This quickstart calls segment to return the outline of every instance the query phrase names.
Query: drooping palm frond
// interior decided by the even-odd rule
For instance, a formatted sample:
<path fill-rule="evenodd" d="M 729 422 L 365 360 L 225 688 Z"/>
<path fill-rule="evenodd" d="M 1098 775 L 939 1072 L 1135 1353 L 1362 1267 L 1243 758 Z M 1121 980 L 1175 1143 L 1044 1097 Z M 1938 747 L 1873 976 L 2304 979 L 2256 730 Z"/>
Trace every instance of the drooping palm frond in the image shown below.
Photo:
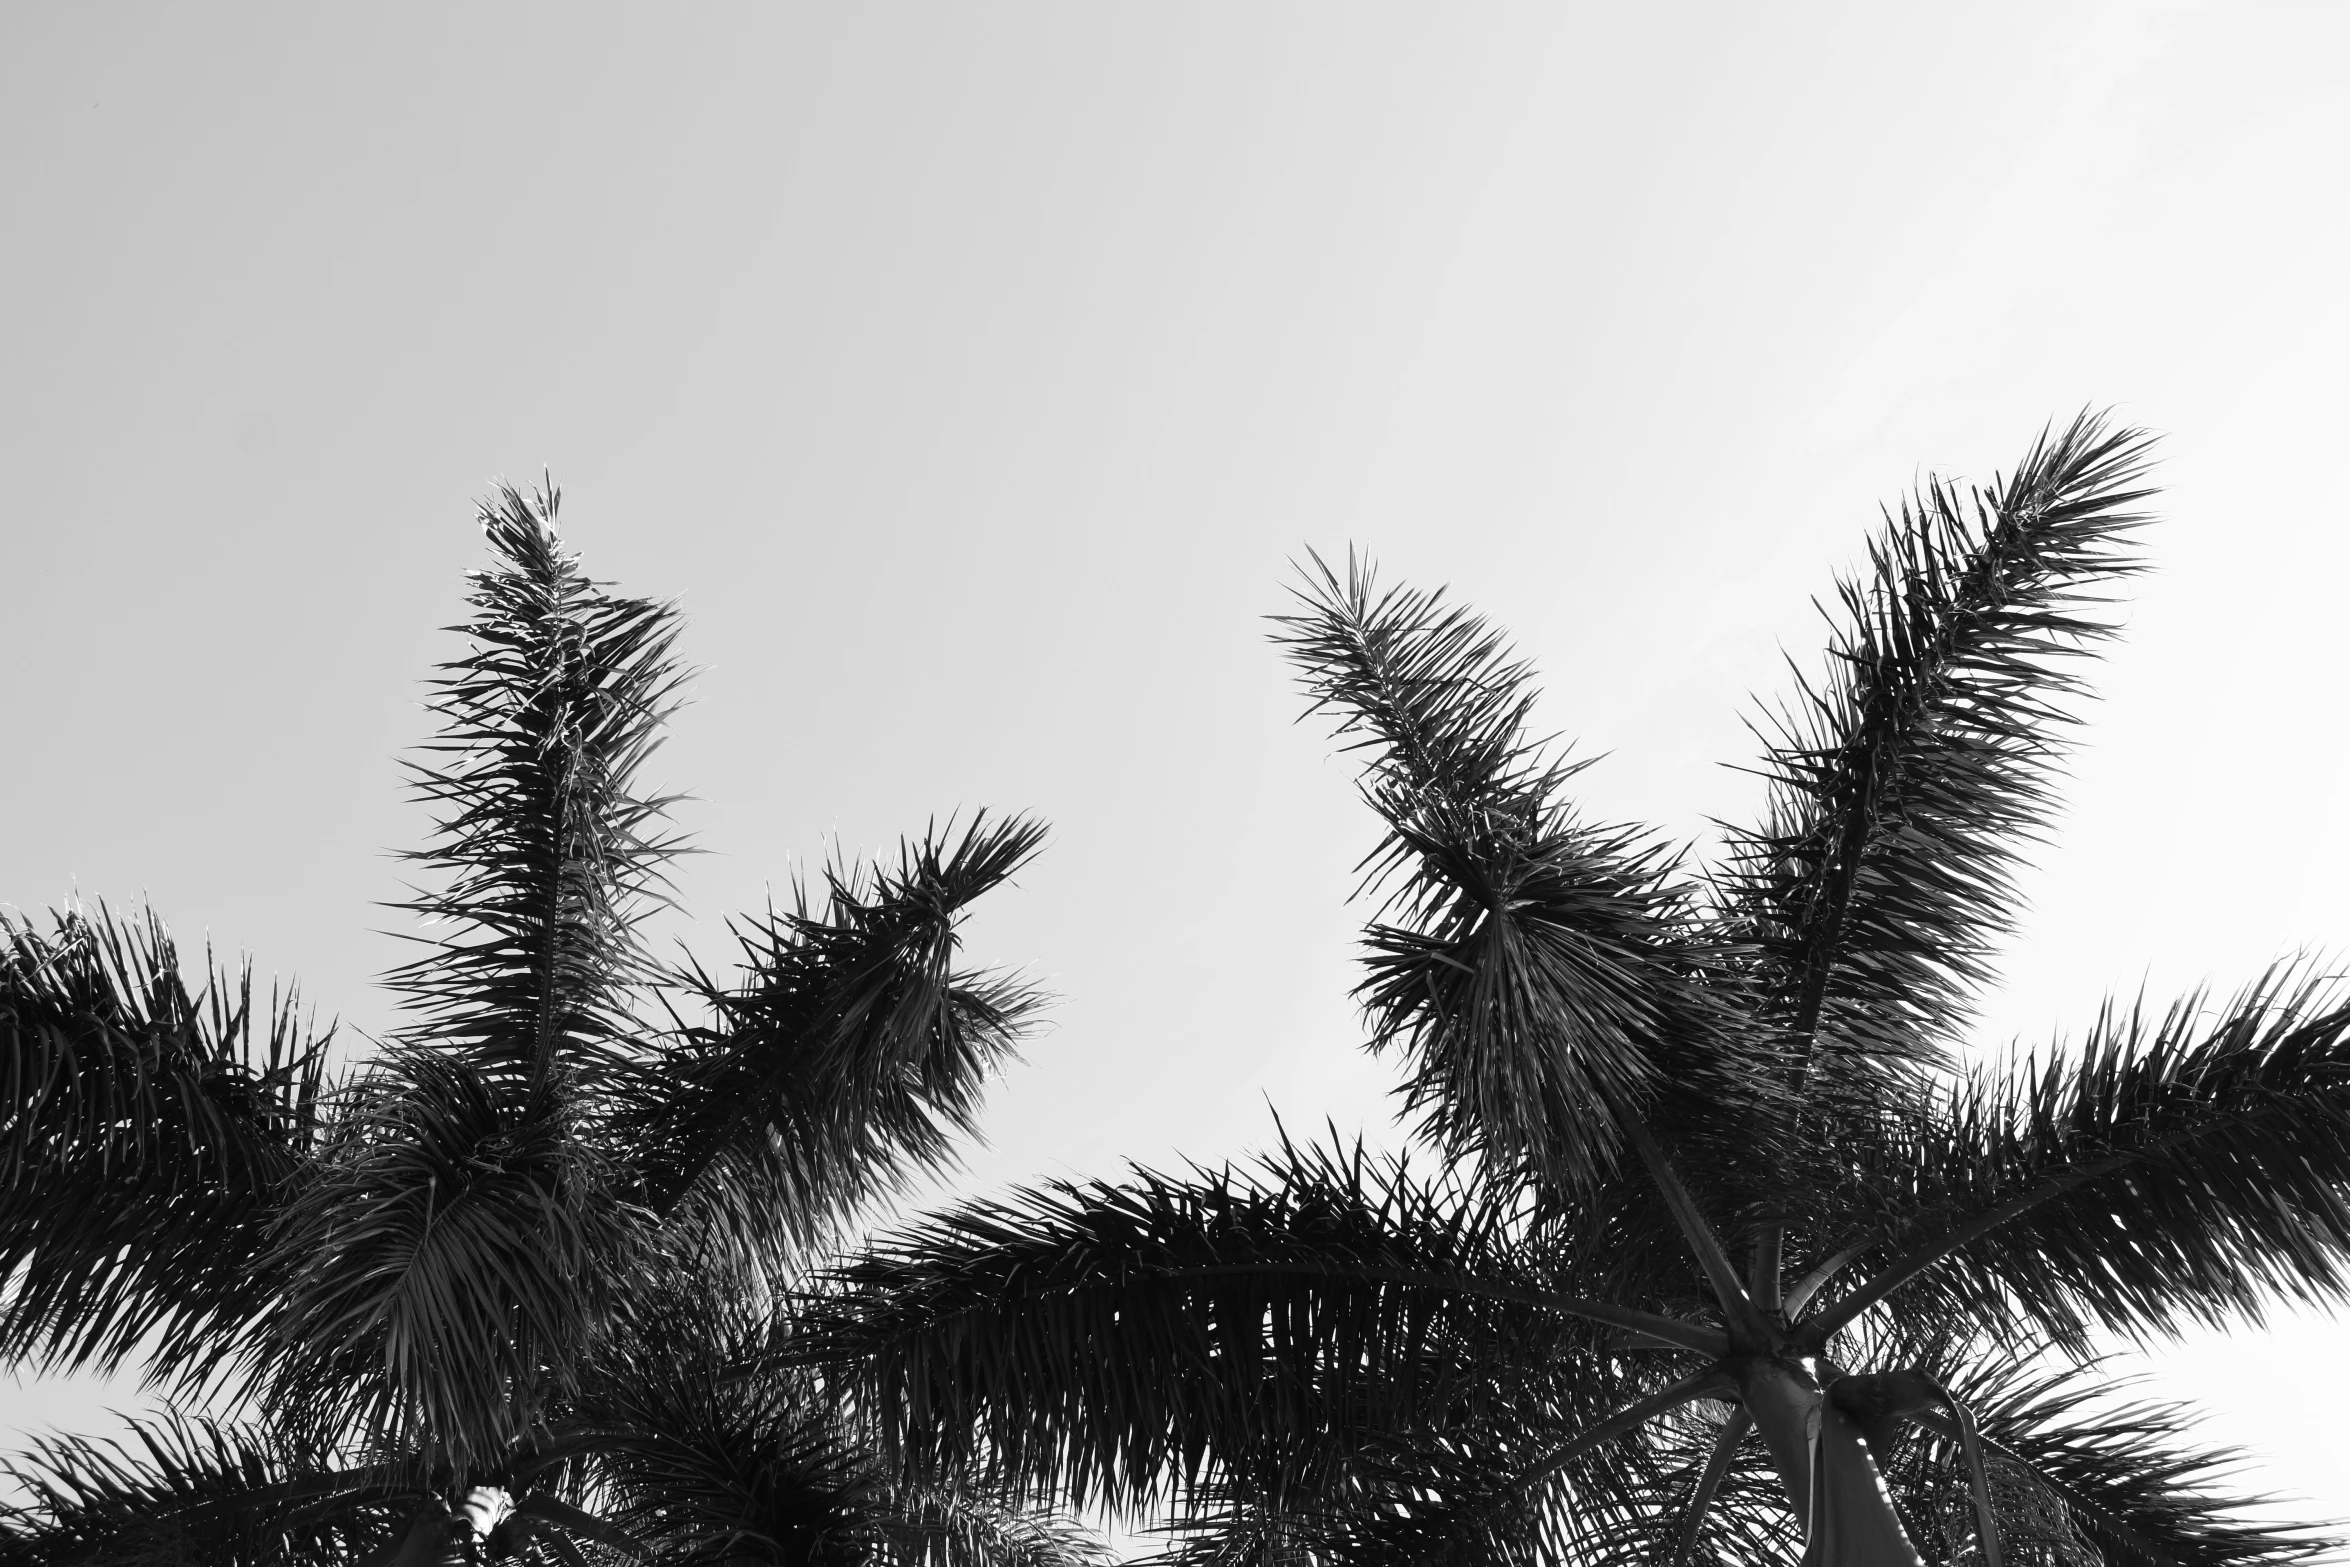
<path fill-rule="evenodd" d="M 1157 1526 L 1158 1549 L 1129 1560 L 1129 1567 L 1309 1567 L 1328 1558 L 1324 1532 L 1310 1521 L 1302 1522 L 1279 1505 L 1267 1502 L 1258 1487 L 1209 1484 L 1192 1489 L 1178 1517 Z"/>
<path fill-rule="evenodd" d="M 1345 580 L 1317 558 L 1277 636 L 1317 710 L 1337 713 L 1339 734 L 1365 754 L 1363 795 L 1387 826 L 1387 838 L 1365 863 L 1387 900 L 1369 935 L 1368 974 L 1358 989 L 1375 1048 L 1401 1044 L 1407 1057 L 1406 1100 L 1443 1144 L 1531 1170 L 1563 1192 L 1583 1194 L 1608 1170 L 1627 1120 L 1653 1117 L 1660 1096 L 1715 1114 L 1769 1087 L 1769 1075 L 1740 1069 L 1738 1036 L 1721 1031 L 1699 980 L 1722 956 L 1697 937 L 1675 859 L 1642 832 L 1585 823 L 1561 795 L 1582 764 L 1557 759 L 1531 733 L 1531 671 L 1481 619 L 1429 592 L 1378 586 L 1369 566 L 1352 562 Z"/>
<path fill-rule="evenodd" d="M 2093 589 L 2138 569 L 2125 543 L 2139 524 L 2150 438 L 2085 415 L 2037 443 L 2009 479 L 1968 497 L 1936 480 L 1886 522 L 1864 577 L 1839 584 L 1842 613 L 1822 682 L 1799 681 L 1792 709 L 1779 715 L 1761 771 L 1772 787 L 1763 826 L 1730 834 L 1727 914 L 1734 939 L 1751 946 L 1762 1017 L 1788 1039 L 1795 1058 L 1835 1077 L 1873 1078 L 1934 1058 L 1955 1036 L 2018 905 L 2011 879 L 2019 850 L 2045 818 L 2070 702 L 2084 690 L 2068 663 L 2114 632 Z"/>
<path fill-rule="evenodd" d="M 2094 1363 L 1977 1354 L 1949 1357 L 1944 1370 L 1952 1392 L 1970 1408 L 1981 1427 L 2005 1560 L 2062 1567 L 2287 1567 L 2326 1555 L 2333 1544 L 2316 1532 L 2258 1521 L 2249 1511 L 2262 1499 L 2226 1493 L 2219 1485 L 2241 1456 L 2191 1445 L 2192 1414 L 2180 1406 L 2122 1399 L 2127 1385 L 2093 1377 Z M 1886 1466 L 1931 1561 L 1957 1561 L 1969 1555 L 1975 1528 L 1953 1422 L 1930 1416 Z"/>
<path fill-rule="evenodd" d="M 1320 1563 L 1454 1562 L 1459 1564 L 1601 1559 L 1605 1550 L 1631 1550 L 1631 1536 L 1653 1541 L 1677 1449 L 1670 1435 L 1722 1383 L 1711 1370 L 1682 1376 L 1669 1358 L 1621 1344 L 1550 1341 L 1534 1353 L 1523 1339 L 1498 1353 L 1463 1346 L 1462 1357 L 1478 1361 L 1470 1396 L 1424 1400 L 1416 1411 L 1393 1400 L 1306 1418 L 1252 1435 L 1246 1446 L 1218 1448 L 1214 1463 L 1187 1480 L 1163 1531 L 1170 1543 L 1157 1559 L 1190 1567 Z"/>
<path fill-rule="evenodd" d="M 666 1560 L 622 1528 L 547 1491 L 535 1491 L 518 1498 L 505 1498 L 508 1508 L 480 1533 L 479 1559 L 496 1567 L 633 1567 Z M 494 1504 L 479 1511 L 493 1513 L 495 1498 L 488 1498 Z"/>
<path fill-rule="evenodd" d="M 0 1562 L 28 1567 L 360 1567 L 398 1541 L 416 1507 L 429 1496 L 415 1473 L 396 1465 L 347 1465 L 326 1447 L 273 1430 L 170 1414 L 131 1423 L 127 1439 L 36 1438 L 32 1452 L 0 1465 L 0 1475 L 22 1499 L 0 1510 Z"/>
<path fill-rule="evenodd" d="M 888 1479 L 858 1441 L 841 1408 L 804 1369 L 782 1363 L 794 1323 L 739 1296 L 705 1296 L 688 1281 L 673 1281 L 632 1298 L 603 1344 L 566 1418 L 581 1434 L 553 1454 L 575 1449 L 584 1459 L 583 1488 L 573 1496 L 654 1560 L 679 1567 L 725 1564 L 819 1567 L 863 1562 L 878 1547 Z M 525 1491 L 544 1487 L 542 1458 Z"/>
<path fill-rule="evenodd" d="M 2014 1321 L 2051 1337 L 2071 1334 L 2084 1314 L 2113 1330 L 2144 1333 L 2258 1315 L 2268 1299 L 2340 1301 L 2350 1286 L 2350 1000 L 2329 977 L 2281 968 L 2217 1009 L 2193 995 L 2160 1014 L 2109 1006 L 2081 1048 L 1981 1072 L 1861 1163 L 1859 1190 L 1877 1217 L 1869 1251 L 1845 1278 L 1857 1281 L 1820 1318 L 1830 1332 L 1878 1301 L 1938 1294 L 1979 1322 Z"/>
<path fill-rule="evenodd" d="M 643 1249 L 641 1219 L 610 1199 L 610 1177 L 594 1164 L 561 1096 L 532 1095 L 519 1103 L 467 1058 L 408 1048 L 396 1052 L 351 1091 L 346 1109 L 280 1219 L 274 1255 L 285 1277 L 281 1297 L 263 1323 L 251 1371 L 284 1402 L 331 1403 L 356 1426 L 405 1448 L 425 1447 L 459 1471 L 493 1460 L 573 1387 L 610 1299 Z"/>
<path fill-rule="evenodd" d="M 973 1134 L 985 1082 L 1009 1057 L 1039 997 L 1015 978 L 957 967 L 960 920 L 976 899 L 1014 876 L 1042 845 L 1042 826 L 1023 817 L 991 821 L 981 812 L 958 832 L 951 825 L 903 846 L 896 867 L 832 871 L 821 908 L 802 895 L 796 908 L 738 927 L 741 976 L 724 984 L 696 968 L 676 978 L 707 1010 L 709 1021 L 678 1028 L 645 1070 L 632 1076 L 623 1134 L 651 1207 L 735 1251 L 774 1259 L 809 1247 L 861 1203 L 949 1160 L 957 1138 Z"/>
<path fill-rule="evenodd" d="M 0 914 L 0 1360 L 111 1370 L 138 1354 L 154 1377 L 203 1376 L 232 1346 L 268 1294 L 262 1259 L 275 1204 L 317 1135 L 326 1038 L 304 1024 L 292 993 L 256 998 L 249 965 L 232 975 L 214 969 L 192 989 L 173 941 L 157 916 L 122 922 L 103 911 L 54 915 L 50 928 Z"/>
<path fill-rule="evenodd" d="M 1361 1567 L 1404 1561 L 1463 1567 L 1524 1567 L 1559 1561 L 1633 1564 L 1654 1562 L 1666 1524 L 1658 1504 L 1669 1493 L 1675 1450 L 1657 1425 L 1646 1420 L 1601 1420 L 1562 1443 L 1551 1420 L 1479 1421 L 1433 1437 L 1373 1443 L 1346 1467 L 1341 1483 L 1288 1496 L 1270 1508 L 1245 1493 L 1226 1495 L 1222 1517 L 1213 1509 L 1189 1512 L 1179 1527 L 1191 1540 L 1175 1559 L 1199 1564 L 1238 1555 L 1249 1560 L 1356 1564 Z M 1668 1384 L 1644 1403 L 1651 1408 L 1681 1396 Z"/>
<path fill-rule="evenodd" d="M 804 1405 L 766 1412 L 740 1407 L 742 1401 L 699 1402 L 677 1389 L 656 1389 L 665 1407 L 639 1415 L 656 1422 L 639 1435 L 605 1441 L 598 1466 L 612 1499 L 609 1516 L 617 1528 L 651 1546 L 657 1560 L 683 1567 L 736 1563 L 799 1567 L 865 1561 L 876 1546 L 873 1494 L 878 1483 L 867 1459 L 827 1412 Z"/>
<path fill-rule="evenodd" d="M 555 527 L 559 496 L 551 487 L 526 497 L 508 485 L 479 514 L 498 565 L 472 574 L 474 617 L 457 629 L 474 644 L 468 656 L 442 666 L 431 705 L 443 728 L 411 770 L 416 794 L 438 813 L 436 840 L 408 856 L 443 879 L 405 906 L 444 929 L 427 938 L 431 949 L 387 978 L 413 1009 L 412 1035 L 465 1054 L 490 1077 L 537 1083 L 558 1066 L 616 1068 L 632 1058 L 628 989 L 649 975 L 633 929 L 664 887 L 662 867 L 682 846 L 660 826 L 670 798 L 640 793 L 637 776 L 673 706 L 683 674 L 673 656 L 676 613 L 668 604 L 607 594 L 563 549 Z"/>
<path fill-rule="evenodd" d="M 918 1473 L 976 1473 L 1016 1496 L 1062 1495 L 1071 1505 L 1130 1510 L 1305 1435 L 1343 1446 L 1377 1435 L 1458 1425 L 1518 1383 L 1549 1403 L 1605 1412 L 1640 1386 L 1630 1362 L 1565 1354 L 1628 1333 L 1718 1350 L 1719 1335 L 1701 1327 L 1561 1295 L 1555 1280 L 1528 1270 L 1506 1242 L 1515 1209 L 1346 1150 L 1285 1148 L 1255 1172 L 1197 1171 L 1180 1180 L 1140 1170 L 1124 1186 L 1065 1184 L 962 1207 L 898 1237 L 845 1269 L 846 1294 L 813 1312 L 810 1353 L 861 1377 L 860 1408 L 878 1425 L 885 1457 Z"/>
<path fill-rule="evenodd" d="M 880 1559 L 894 1567 L 1111 1567 L 1114 1555 L 1101 1537 L 1066 1515 L 1020 1510 L 986 1495 L 947 1488 L 898 1488 L 886 1498 L 880 1524 Z"/>

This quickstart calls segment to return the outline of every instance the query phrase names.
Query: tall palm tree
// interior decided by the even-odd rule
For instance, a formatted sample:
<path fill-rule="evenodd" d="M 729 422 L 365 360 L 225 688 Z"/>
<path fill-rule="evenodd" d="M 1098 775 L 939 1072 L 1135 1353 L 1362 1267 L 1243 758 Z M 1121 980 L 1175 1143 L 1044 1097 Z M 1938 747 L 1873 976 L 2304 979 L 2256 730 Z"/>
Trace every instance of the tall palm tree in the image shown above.
<path fill-rule="evenodd" d="M 2045 812 L 2085 653 L 2107 636 L 2110 585 L 2131 572 L 2148 441 L 2084 415 L 1983 492 L 1930 481 L 1877 535 L 1864 574 L 1842 584 L 1828 664 L 1763 726 L 1767 813 L 1700 873 L 1645 832 L 1587 821 L 1566 797 L 1579 768 L 1530 738 L 1531 674 L 1484 622 L 1440 598 L 1316 565 L 1278 638 L 1363 765 L 1363 795 L 1385 826 L 1360 990 L 1372 1048 L 1399 1056 L 1419 1152 L 1398 1160 L 1283 1141 L 1253 1166 L 1054 1185 L 960 1207 L 887 1241 L 850 1268 L 822 1337 L 905 1463 L 1173 1524 L 1180 1554 L 1213 1562 L 1806 1563 L 2025 1562 L 2240 1567 L 2305 1558 L 2315 1538 L 2250 1520 L 2211 1484 L 2220 1456 L 2184 1446 L 2178 1410 L 2116 1401 L 2093 1367 L 2098 1339 L 2257 1317 L 2264 1300 L 2340 1300 L 2350 1251 L 2350 1012 L 2338 987 L 2288 966 L 2227 1000 L 2108 1004 L 2073 1048 L 1986 1062 L 1960 1048 L 2017 906 L 2012 873 Z"/>
<path fill-rule="evenodd" d="M 0 922 L 0 1363 L 107 1371 L 129 1364 L 202 1410 L 140 1422 L 123 1442 L 54 1438 L 14 1461 L 0 1559 L 30 1563 L 853 1562 L 878 1559 L 1035 1564 L 1085 1559 L 1081 1537 L 969 1496 L 893 1484 L 817 1377 L 772 1367 L 793 1333 L 788 1290 L 866 1204 L 948 1159 L 1037 999 L 1016 977 L 957 963 L 961 914 L 1031 858 L 1042 828 L 981 815 L 905 844 L 894 863 L 829 868 L 819 891 L 737 923 L 731 972 L 656 962 L 641 937 L 681 843 L 640 779 L 682 682 L 671 606 L 607 592 L 560 545 L 556 493 L 503 490 L 480 512 L 495 564 L 472 575 L 466 651 L 433 682 L 439 731 L 412 778 L 436 818 L 412 910 L 428 921 L 417 956 L 389 976 L 404 1022 L 341 1077 L 292 993 L 256 996 L 249 968 L 191 978 L 161 921 L 78 911 Z"/>

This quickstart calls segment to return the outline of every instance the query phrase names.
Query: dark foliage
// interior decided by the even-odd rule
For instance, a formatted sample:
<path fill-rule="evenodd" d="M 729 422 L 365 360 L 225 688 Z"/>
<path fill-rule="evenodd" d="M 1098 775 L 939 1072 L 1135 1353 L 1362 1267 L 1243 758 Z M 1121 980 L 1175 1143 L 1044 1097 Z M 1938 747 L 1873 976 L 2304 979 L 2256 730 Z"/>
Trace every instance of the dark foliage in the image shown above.
<path fill-rule="evenodd" d="M 190 985 L 161 923 L 76 914 L 0 923 L 0 1354 L 34 1368 L 142 1364 L 155 1381 L 224 1400 L 235 1423 L 176 1417 L 136 1426 L 124 1443 L 54 1440 L 17 1462 L 18 1503 L 0 1522 L 0 1560 L 27 1563 L 750 1563 L 1072 1567 L 1084 1554 L 1065 1525 L 906 1485 L 876 1462 L 867 1433 L 775 1349 L 792 1331 L 780 1281 L 796 1278 L 862 1203 L 951 1158 L 1037 998 L 1016 979 L 959 963 L 959 918 L 1037 851 L 1041 827 L 982 815 L 906 846 L 894 867 L 835 869 L 821 901 L 740 925 L 741 974 L 726 983 L 651 960 L 639 934 L 682 843 L 641 778 L 681 684 L 671 607 L 615 594 L 584 576 L 555 533 L 556 496 L 504 490 L 481 511 L 494 565 L 473 575 L 467 650 L 432 687 L 439 733 L 412 771 L 436 832 L 411 859 L 432 881 L 406 907 L 427 921 L 421 954 L 389 976 L 408 1024 L 330 1088 L 324 1048 L 285 998 L 258 1005 L 244 973 Z"/>
<path fill-rule="evenodd" d="M 0 917 L 0 1182 L 0 1358 L 109 1370 L 142 1353 L 166 1374 L 199 1376 L 211 1370 L 258 1314 L 271 1286 L 263 1261 L 276 1201 L 317 1140 L 326 1040 L 305 1027 L 292 994 L 256 1000 L 249 967 L 228 975 L 208 966 L 203 985 L 190 989 L 176 948 L 157 918 L 126 922 L 77 911 L 53 916 L 47 930 L 26 917 Z"/>
<path fill-rule="evenodd" d="M 642 1074 L 626 1122 L 649 1203 L 659 1212 L 690 1214 L 736 1236 L 778 1232 L 762 1254 L 814 1244 L 860 1204 L 949 1159 L 958 1138 L 974 1133 L 982 1086 L 1007 1059 L 1039 997 L 1015 977 L 955 968 L 956 924 L 974 900 L 1010 877 L 1039 847 L 1043 829 L 1027 819 L 991 822 L 982 814 L 958 834 L 951 826 L 904 848 L 895 869 L 833 869 L 820 907 L 802 893 L 795 907 L 738 926 L 739 977 L 729 986 L 694 968 L 678 978 L 709 1021 L 674 1029 L 652 1071 Z"/>
<path fill-rule="evenodd" d="M 2221 1008 L 2194 996 L 2161 1014 L 2110 1006 L 2080 1049 L 1973 1069 L 1956 1052 L 2016 909 L 2013 870 L 2044 824 L 2086 653 L 2113 631 L 2105 599 L 2130 572 L 2148 441 L 2086 417 L 2037 441 L 2013 475 L 1975 493 L 1935 481 L 1885 522 L 1862 577 L 1839 587 L 1828 664 L 1766 730 L 1766 815 L 1702 875 L 1639 829 L 1591 826 L 1564 795 L 1580 768 L 1534 738 L 1531 672 L 1482 621 L 1431 593 L 1378 587 L 1368 566 L 1315 567 L 1277 637 L 1354 752 L 1385 835 L 1365 864 L 1378 897 L 1360 990 L 1373 1045 L 1402 1055 L 1404 1098 L 1451 1176 L 1438 1183 L 1290 1147 L 1261 1167 L 1055 1187 L 955 1211 L 871 1248 L 821 1315 L 816 1345 L 914 1462 L 1165 1517 L 1172 1559 L 1196 1564 L 1637 1564 L 1954 1562 L 2279 1567 L 2319 1553 L 2317 1536 L 2248 1522 L 2175 1411 L 2114 1404 L 2086 1354 L 2093 1330 L 2160 1335 L 2186 1322 L 2254 1319 L 2267 1300 L 2339 1301 L 2350 1272 L 2350 999 L 2333 980 L 2280 971 Z"/>

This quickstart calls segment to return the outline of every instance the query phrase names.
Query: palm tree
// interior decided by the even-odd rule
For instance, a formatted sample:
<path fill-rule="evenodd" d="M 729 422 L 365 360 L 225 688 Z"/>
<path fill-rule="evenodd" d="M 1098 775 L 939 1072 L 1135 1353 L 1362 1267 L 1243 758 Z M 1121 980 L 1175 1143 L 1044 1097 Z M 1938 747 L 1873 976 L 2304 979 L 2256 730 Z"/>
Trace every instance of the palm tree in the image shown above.
<path fill-rule="evenodd" d="M 2045 812 L 2084 652 L 2112 633 L 2101 606 L 2132 560 L 2148 441 L 2087 416 L 2041 438 L 2009 479 L 1972 493 L 1932 480 L 1878 534 L 1864 575 L 1842 584 L 1827 667 L 1762 726 L 1768 810 L 1701 874 L 1646 833 L 1585 820 L 1565 796 L 1579 768 L 1530 738 L 1531 674 L 1487 625 L 1433 593 L 1377 587 L 1368 566 L 1314 567 L 1278 637 L 1363 767 L 1363 794 L 1386 828 L 1366 881 L 1381 892 L 1359 989 L 1372 1048 L 1400 1056 L 1417 1151 L 1396 1159 L 1288 1140 L 1250 1166 L 1047 1186 L 960 1207 L 879 1245 L 849 1269 L 819 1339 L 831 1364 L 852 1372 L 897 1461 L 1027 1495 L 1169 1520 L 1180 1555 L 1204 1562 L 1806 1563 L 2023 1562 L 2240 1567 L 2305 1559 L 2319 1541 L 2244 1518 L 2169 1407 L 2119 1403 L 2093 1367 L 2098 1339 L 2256 1317 L 2267 1299 L 2340 1300 L 2350 1251 L 2350 1008 L 2307 968 L 2281 968 L 2228 1001 L 2108 1004 L 2074 1048 L 1990 1062 L 1963 1052 L 1972 1004 L 2015 917 L 2014 867 Z"/>
<path fill-rule="evenodd" d="M 249 967 L 191 978 L 162 922 L 78 910 L 0 923 L 0 1360 L 54 1370 L 132 1365 L 195 1407 L 136 1424 L 123 1442 L 54 1438 L 14 1461 L 0 1559 L 30 1563 L 841 1562 L 1069 1563 L 1090 1552 L 1066 1526 L 886 1476 L 818 1377 L 774 1366 L 793 1333 L 787 1292 L 868 1203 L 949 1160 L 1037 1000 L 1017 977 L 957 964 L 959 918 L 1034 854 L 1042 828 L 980 815 L 906 843 L 894 864 L 830 867 L 819 891 L 738 923 L 732 972 L 656 962 L 641 937 L 681 843 L 638 777 L 677 699 L 674 609 L 593 583 L 558 538 L 556 492 L 507 489 L 480 510 L 495 564 L 472 575 L 467 650 L 433 682 L 439 734 L 411 776 L 436 818 L 412 909 L 429 923 L 418 954 L 388 977 L 405 1022 L 338 1081 L 328 1045 L 290 993 L 256 996 Z"/>

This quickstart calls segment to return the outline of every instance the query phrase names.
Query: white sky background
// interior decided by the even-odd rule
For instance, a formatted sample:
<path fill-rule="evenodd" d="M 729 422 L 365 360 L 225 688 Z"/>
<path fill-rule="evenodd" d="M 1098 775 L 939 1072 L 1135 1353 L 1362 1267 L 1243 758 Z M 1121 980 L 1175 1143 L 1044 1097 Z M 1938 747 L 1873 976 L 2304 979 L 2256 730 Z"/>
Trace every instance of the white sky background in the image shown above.
<path fill-rule="evenodd" d="M 1032 807 L 1055 824 L 1050 853 L 973 926 L 974 955 L 1033 966 L 1065 1000 L 995 1103 L 972 1185 L 1249 1150 L 1284 1116 L 1384 1133 L 1388 1069 L 1355 1051 L 1346 894 L 1372 824 L 1262 636 L 1292 555 L 1361 543 L 1394 575 L 1454 589 L 1514 631 L 1547 675 L 1547 723 L 1611 759 L 1584 776 L 1592 809 L 1693 837 L 1754 803 L 1741 715 L 1821 640 L 1809 600 L 1857 558 L 1877 508 L 1930 468 L 1984 479 L 2085 402 L 2166 433 L 2155 573 L 2141 582 L 1986 1039 L 2079 1027 L 2107 990 L 2240 981 L 2295 947 L 2350 948 L 2342 639 L 2350 6 L 2037 4 L 1951 6 L 1034 5 L 680 8 L 13 6 L 0 13 L 0 585 L 0 901 L 152 898 L 186 940 L 245 949 L 360 1028 L 382 1028 L 399 848 L 418 837 L 391 759 L 426 733 L 417 687 L 481 552 L 470 509 L 493 475 L 555 475 L 593 572 L 684 603 L 701 680 L 655 770 L 705 850 L 681 875 L 702 945 L 835 839 L 869 851 L 951 809 Z M 2155 1387 L 2209 1402 L 2212 1434 L 2258 1450 L 2258 1480 L 2350 1517 L 2350 1342 L 2313 1320 L 2162 1350 Z M 128 1392 L 0 1383 L 0 1426 L 85 1425 Z"/>

